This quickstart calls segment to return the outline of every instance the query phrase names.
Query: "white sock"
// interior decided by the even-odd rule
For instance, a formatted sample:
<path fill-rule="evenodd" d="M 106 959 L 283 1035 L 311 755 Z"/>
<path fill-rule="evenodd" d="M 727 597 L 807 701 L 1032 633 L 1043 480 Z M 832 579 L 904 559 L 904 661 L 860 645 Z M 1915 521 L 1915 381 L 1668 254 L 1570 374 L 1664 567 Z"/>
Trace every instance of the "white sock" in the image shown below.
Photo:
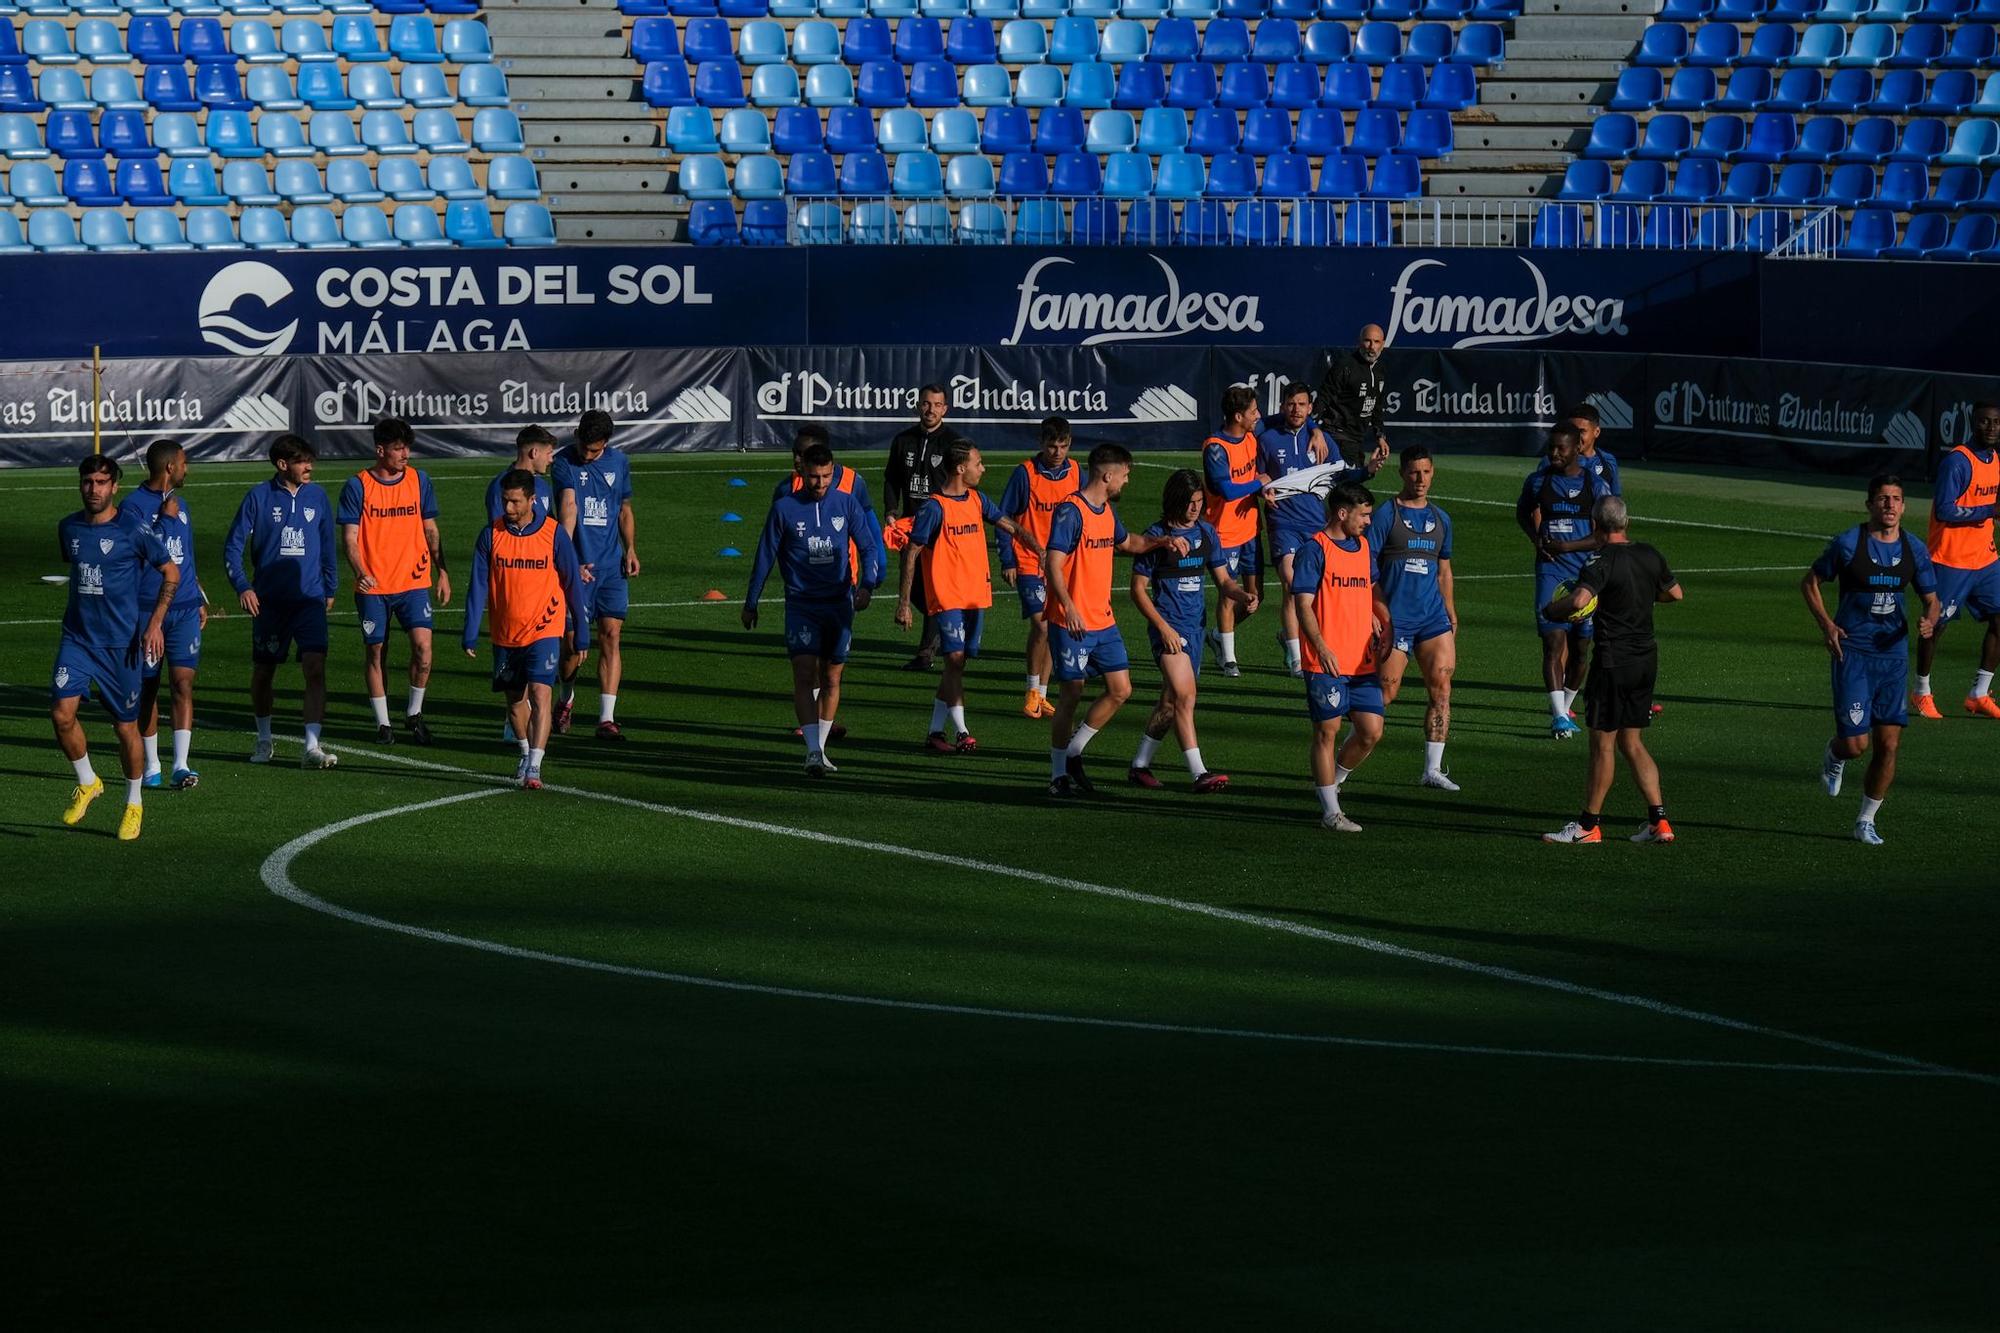
<path fill-rule="evenodd" d="M 1136 768 L 1149 768 L 1160 743 L 1159 739 L 1142 733 L 1132 766 Z"/>
<path fill-rule="evenodd" d="M 312 723 L 304 724 L 305 748 L 309 751 L 315 751 L 319 749 L 322 724 Z M 268 734 L 262 738 L 268 740 Z M 268 723 L 268 719 L 263 720 Z"/>
<path fill-rule="evenodd" d="M 601 694 L 599 718 L 600 724 L 615 722 L 615 708 L 617 696 L 613 694 Z M 817 698 L 817 690 L 814 697 Z"/>
<path fill-rule="evenodd" d="M 1444 742 L 1427 742 L 1425 744 L 1425 772 L 1430 773 L 1443 773 L 1442 760 L 1445 746 Z"/>
<path fill-rule="evenodd" d="M 944 699 L 934 698 L 930 723 L 928 729 L 930 733 L 943 733 L 949 709 L 949 706 Z"/>
<path fill-rule="evenodd" d="M 1864 797 L 1861 803 L 1859 817 L 1860 822 L 1874 822 L 1884 800 Z"/>
<path fill-rule="evenodd" d="M 1184 760 L 1191 776 L 1198 779 L 1207 772 L 1199 748 L 1195 747 L 1183 750 Z"/>
<path fill-rule="evenodd" d="M 272 717 L 268 715 L 254 718 L 260 744 L 272 742 Z"/>
<path fill-rule="evenodd" d="M 529 748 L 528 755 L 530 772 L 538 774 L 546 754 L 545 749 L 537 749 Z"/>
<path fill-rule="evenodd" d="M 830 740 L 834 722 L 829 719 L 822 719 L 817 724 L 816 728 L 818 733 L 819 747 L 823 752 Z"/>
<path fill-rule="evenodd" d="M 1067 772 L 1066 764 L 1068 752 L 1065 748 L 1057 747 L 1052 747 L 1050 751 L 1051 767 L 1051 780 L 1065 777 Z"/>
<path fill-rule="evenodd" d="M 1219 633 L 1219 638 L 1222 648 L 1222 657 L 1224 661 L 1235 661 L 1235 631 L 1227 631 Z"/>
<path fill-rule="evenodd" d="M 72 762 L 78 785 L 88 786 L 97 781 L 97 777 L 87 755 Z"/>
<path fill-rule="evenodd" d="M 129 779 L 127 783 L 127 804 L 135 806 L 142 804 L 143 779 Z"/>
<path fill-rule="evenodd" d="M 1301 653 L 1300 640 L 1296 638 L 1289 638 L 1284 641 L 1288 668 L 1301 665 Z"/>
<path fill-rule="evenodd" d="M 1976 698 L 1988 697 L 1995 672 L 1984 670 L 1976 672 L 1972 689 L 1969 697 Z"/>
<path fill-rule="evenodd" d="M 156 733 L 149 736 L 142 737 L 145 761 L 145 773 L 150 774 L 159 772 L 161 768 L 159 753 L 159 739 Z"/>
<path fill-rule="evenodd" d="M 1339 813 L 1338 788 L 1337 784 L 1329 786 L 1320 786 L 1316 788 L 1322 805 L 1323 813 L 1329 815 Z"/>
<path fill-rule="evenodd" d="M 192 730 L 175 729 L 172 734 L 174 767 L 176 771 L 188 769 L 191 749 Z"/>
<path fill-rule="evenodd" d="M 1045 703 L 1048 698 L 1048 682 L 1045 678 L 1037 677 L 1035 685 L 1036 692 Z"/>
<path fill-rule="evenodd" d="M 1029 673 L 1026 677 L 1026 685 L 1029 690 L 1039 693 L 1043 691 L 1044 687 L 1039 676 L 1033 673 Z"/>
<path fill-rule="evenodd" d="M 1916 693 L 1920 695 L 1932 695 L 1931 678 L 1927 675 L 1918 675 L 1916 682 Z"/>
<path fill-rule="evenodd" d="M 406 714 L 407 718 L 421 715 L 426 686 L 409 686 Z"/>
<path fill-rule="evenodd" d="M 957 733 L 962 736 L 968 734 L 964 708 L 963 704 L 954 704 L 949 707 L 949 715 L 951 723 Z"/>
<path fill-rule="evenodd" d="M 386 696 L 374 696 L 369 700 L 378 726 L 386 726 L 390 724 L 390 713 Z"/>
<path fill-rule="evenodd" d="M 1549 691 L 1549 698 L 1553 719 L 1561 719 L 1567 715 L 1567 707 L 1565 699 L 1566 692 L 1562 690 Z"/>
<path fill-rule="evenodd" d="M 1081 756 L 1091 739 L 1098 733 L 1097 729 L 1085 724 L 1078 724 L 1069 742 L 1066 753 L 1075 756 Z"/>
<path fill-rule="evenodd" d="M 531 749 L 529 741 L 526 737 L 519 737 L 518 742 L 519 753 L 524 757 L 531 755 Z"/>
<path fill-rule="evenodd" d="M 1564 689 L 1563 694 L 1563 710 L 1565 715 L 1572 710 L 1579 691 L 1572 689 Z"/>
<path fill-rule="evenodd" d="M 1353 770 L 1336 763 L 1335 774 L 1335 784 L 1336 789 L 1343 784 L 1351 774 Z"/>

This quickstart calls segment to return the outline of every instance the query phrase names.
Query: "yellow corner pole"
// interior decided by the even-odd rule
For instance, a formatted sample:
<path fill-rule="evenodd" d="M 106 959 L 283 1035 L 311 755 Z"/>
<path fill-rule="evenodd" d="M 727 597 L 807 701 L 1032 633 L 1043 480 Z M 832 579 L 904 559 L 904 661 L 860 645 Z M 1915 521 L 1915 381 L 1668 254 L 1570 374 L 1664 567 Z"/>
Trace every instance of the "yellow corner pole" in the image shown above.
<path fill-rule="evenodd" d="M 101 441 L 101 345 L 94 345 L 92 367 L 92 422 L 93 456 L 102 454 Z"/>

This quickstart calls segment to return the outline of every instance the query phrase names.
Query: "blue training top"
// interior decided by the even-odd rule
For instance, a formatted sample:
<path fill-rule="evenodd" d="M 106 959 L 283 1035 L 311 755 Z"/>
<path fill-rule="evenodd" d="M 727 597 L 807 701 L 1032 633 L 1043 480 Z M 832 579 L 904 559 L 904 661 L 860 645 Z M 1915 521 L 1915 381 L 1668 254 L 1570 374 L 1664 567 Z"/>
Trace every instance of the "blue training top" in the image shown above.
<path fill-rule="evenodd" d="M 177 516 L 169 518 L 163 510 L 169 493 L 156 491 L 143 483 L 119 502 L 119 520 L 149 527 L 160 537 L 179 572 L 180 579 L 172 605 L 175 611 L 198 607 L 204 600 L 197 579 L 190 507 L 186 496 L 179 497 Z M 158 594 L 163 575 L 149 565 L 141 575 L 138 594 L 142 607 L 149 608 Z"/>
<path fill-rule="evenodd" d="M 1859 525 L 1833 538 L 1811 569 L 1819 579 L 1840 581 L 1840 599 L 1832 619 L 1845 633 L 1849 650 L 1885 655 L 1906 652 L 1908 626 L 1904 613 L 1902 589 L 1913 585 L 1921 595 L 1936 592 L 1936 578 L 1925 544 L 1906 531 L 1894 543 L 1868 537 L 1865 558 L 1858 553 L 1864 528 Z"/>
<path fill-rule="evenodd" d="M 139 588 L 144 570 L 172 563 L 172 558 L 160 536 L 148 524 L 126 521 L 115 513 L 108 522 L 93 523 L 81 510 L 59 521 L 57 538 L 70 568 L 68 599 L 62 626 L 64 635 L 88 646 L 124 652 L 134 643 L 142 620 L 151 618 L 152 602 L 140 607 Z M 160 577 L 156 571 L 153 597 L 157 600 Z"/>
<path fill-rule="evenodd" d="M 853 494 L 831 491 L 817 502 L 804 498 L 803 492 L 781 494 L 774 499 L 758 545 L 745 602 L 752 609 L 758 605 L 764 585 L 774 568 L 780 573 L 788 601 L 831 603 L 851 596 L 852 577 L 849 564 L 849 542 L 851 538 L 860 552 L 860 585 L 872 591 L 882 580 L 886 556 L 869 514 Z"/>
<path fill-rule="evenodd" d="M 578 447 L 572 446 L 555 455 L 549 476 L 558 498 L 563 491 L 576 492 L 575 542 L 581 562 L 593 567 L 598 580 L 622 577 L 623 542 L 618 525 L 621 509 L 632 497 L 629 460 L 625 455 L 607 446 L 595 460 L 585 461 Z"/>
<path fill-rule="evenodd" d="M 1445 617 L 1446 609 L 1440 582 L 1441 562 L 1452 559 L 1452 525 L 1446 513 L 1436 505 L 1408 506 L 1392 499 L 1375 508 L 1366 536 L 1377 561 L 1377 577 L 1395 625 L 1418 625 Z"/>
<path fill-rule="evenodd" d="M 1185 556 L 1176 556 L 1165 546 L 1136 557 L 1133 567 L 1133 576 L 1144 576 L 1151 580 L 1150 594 L 1162 617 L 1178 630 L 1199 630 L 1205 626 L 1206 588 L 1212 569 L 1227 568 L 1227 558 L 1212 526 L 1200 520 L 1186 527 L 1157 522 L 1144 530 L 1147 536 L 1182 537 L 1190 546 Z"/>

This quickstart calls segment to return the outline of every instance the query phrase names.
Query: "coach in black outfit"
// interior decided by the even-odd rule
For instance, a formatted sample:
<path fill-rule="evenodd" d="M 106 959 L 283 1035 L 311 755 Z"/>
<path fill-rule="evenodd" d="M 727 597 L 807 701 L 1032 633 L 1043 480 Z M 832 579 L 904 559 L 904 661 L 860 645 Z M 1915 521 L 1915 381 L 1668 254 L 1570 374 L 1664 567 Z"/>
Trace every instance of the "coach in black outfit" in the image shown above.
<path fill-rule="evenodd" d="M 1600 842 L 1599 814 L 1615 778 L 1616 754 L 1623 754 L 1648 807 L 1647 821 L 1634 842 L 1672 842 L 1675 837 L 1666 817 L 1657 766 L 1644 745 L 1643 732 L 1649 725 L 1659 662 L 1652 615 L 1655 604 L 1681 601 L 1683 593 L 1664 556 L 1651 545 L 1629 541 L 1629 513 L 1622 498 L 1608 496 L 1596 502 L 1592 523 L 1605 542 L 1584 567 L 1571 594 L 1554 597 L 1542 613 L 1544 620 L 1567 621 L 1596 597 L 1594 657 L 1583 695 L 1590 745 L 1586 798 L 1581 815 L 1558 833 L 1544 835 L 1549 842 Z"/>
<path fill-rule="evenodd" d="M 948 394 L 942 384 L 930 383 L 919 389 L 918 423 L 897 434 L 891 441 L 884 478 L 885 504 L 889 516 L 912 518 L 940 481 L 949 449 L 962 438 L 942 423 L 948 408 Z M 932 667 L 939 638 L 929 613 L 925 612 L 919 650 L 905 669 L 926 670 Z M 920 558 L 906 546 L 901 553 L 902 566 Z"/>
<path fill-rule="evenodd" d="M 1383 433 L 1384 381 L 1379 362 L 1386 340 L 1382 327 L 1371 324 L 1361 330 L 1355 348 L 1336 358 L 1318 387 L 1315 408 L 1321 427 L 1336 440 L 1348 465 L 1360 465 L 1369 455 L 1379 452 L 1386 458 L 1388 445 Z"/>

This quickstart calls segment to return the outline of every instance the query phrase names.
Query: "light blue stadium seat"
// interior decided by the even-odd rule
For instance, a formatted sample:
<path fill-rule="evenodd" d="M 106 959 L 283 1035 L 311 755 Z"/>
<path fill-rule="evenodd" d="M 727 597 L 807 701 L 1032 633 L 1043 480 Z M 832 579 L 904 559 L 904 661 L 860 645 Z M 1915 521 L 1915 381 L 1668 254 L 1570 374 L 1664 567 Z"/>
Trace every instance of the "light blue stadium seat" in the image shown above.
<path fill-rule="evenodd" d="M 785 63 L 788 59 L 786 35 L 783 26 L 775 20 L 759 19 L 745 24 L 738 35 L 737 57 L 744 66 L 752 67 Z"/>
<path fill-rule="evenodd" d="M 462 200 L 449 203 L 446 209 L 444 232 L 451 244 L 463 249 L 485 249 L 502 247 L 506 243 L 494 232 L 490 210 L 484 201 Z M 293 227 L 296 235 L 296 215 Z"/>
<path fill-rule="evenodd" d="M 980 143 L 981 129 L 979 120 L 971 111 L 961 108 L 939 111 L 932 122 L 930 136 L 932 149 L 942 155 L 955 155 L 977 153 L 981 151 Z"/>
<path fill-rule="evenodd" d="M 1080 110 L 1106 109 L 1112 106 L 1115 98 L 1118 75 L 1114 67 L 1102 61 L 1081 63 L 1070 68 L 1063 96 L 1063 105 Z"/>
<path fill-rule="evenodd" d="M 1055 65 L 1027 65 L 1020 69 L 1014 95 L 1014 104 L 1025 107 L 1042 107 L 1060 105 L 1064 100 L 1067 92 L 1064 71 Z M 968 78 L 980 67 L 967 71 Z"/>
<path fill-rule="evenodd" d="M 13 167 L 8 175 L 8 189 L 20 203 L 33 207 L 66 205 L 69 201 L 50 165 L 41 161 L 25 161 Z"/>
<path fill-rule="evenodd" d="M 719 132 L 719 143 L 722 151 L 737 155 L 770 153 L 771 144 L 769 123 L 761 111 L 753 108 L 739 108 L 724 112 Z"/>
<path fill-rule="evenodd" d="M 48 67 L 41 70 L 37 86 L 37 100 L 52 108 L 62 111 L 89 112 L 95 105 L 80 71 L 67 67 Z"/>
<path fill-rule="evenodd" d="M 421 249 L 436 249 L 449 248 L 452 243 L 445 235 L 436 212 L 427 204 L 407 203 L 396 208 L 393 221 L 393 233 L 397 241 L 407 247 Z"/>
<path fill-rule="evenodd" d="M 1101 192 L 1106 198 L 1127 199 L 1148 197 L 1152 192 L 1154 185 L 1152 158 L 1132 150 L 1111 153 L 1105 160 Z"/>
<path fill-rule="evenodd" d="M 286 202 L 294 205 L 332 203 L 334 196 L 324 185 L 317 165 L 311 161 L 300 159 L 286 159 L 275 163 L 273 185 L 276 193 Z"/>
<path fill-rule="evenodd" d="M 133 219 L 134 239 L 143 250 L 156 253 L 189 251 L 193 248 L 187 240 L 178 214 L 169 207 L 146 207 L 138 210 Z"/>
<path fill-rule="evenodd" d="M 1189 141 L 1189 123 L 1187 113 L 1181 109 L 1158 107 L 1148 109 L 1142 114 L 1137 131 L 1137 145 L 1140 150 L 1156 157 L 1162 154 L 1186 149 Z"/>
<path fill-rule="evenodd" d="M 1007 224 L 1005 214 L 999 206 L 991 203 L 975 202 L 960 207 L 956 235 L 957 243 L 969 245 L 1003 245 L 1007 243 Z"/>
<path fill-rule="evenodd" d="M 445 58 L 438 44 L 436 29 L 427 15 L 399 15 L 391 19 L 388 50 L 394 57 L 408 63 L 440 63 Z"/>
<path fill-rule="evenodd" d="M 396 112 L 372 111 L 363 113 L 360 130 L 360 137 L 367 150 L 379 155 L 394 155 L 413 154 L 418 151 L 418 145 L 410 138 L 408 126 Z"/>
<path fill-rule="evenodd" d="M 1146 59 L 1148 35 L 1144 24 L 1128 19 L 1115 19 L 1105 24 L 1098 45 L 1097 58 L 1108 65 L 1115 66 Z"/>
<path fill-rule="evenodd" d="M 440 65 L 404 65 L 400 75 L 399 88 L 402 96 L 411 106 L 422 109 L 441 109 L 455 106 L 459 100 L 452 92 Z M 470 66 L 469 69 L 486 69 L 492 66 Z"/>
<path fill-rule="evenodd" d="M 268 22 L 260 19 L 239 19 L 229 31 L 230 48 L 238 60 L 251 65 L 284 62 L 286 56 L 277 34 Z"/>
<path fill-rule="evenodd" d="M 248 72 L 245 89 L 247 97 L 261 110 L 267 112 L 287 112 L 302 109 L 306 103 L 297 94 L 289 71 L 281 65 L 262 64 L 252 66 Z"/>
<path fill-rule="evenodd" d="M 519 153 L 524 151 L 523 132 L 518 118 L 512 111 L 505 108 L 482 108 L 475 113 L 473 123 L 473 143 L 477 150 L 488 153 Z"/>
<path fill-rule="evenodd" d="M 898 196 L 909 198 L 933 198 L 941 196 L 945 190 L 941 162 L 935 155 L 927 152 L 910 152 L 895 158 L 891 191 Z"/>
<path fill-rule="evenodd" d="M 865 202 L 855 206 L 849 231 L 850 239 L 857 244 L 892 244 L 900 238 L 900 228 L 892 206 L 882 202 Z"/>
<path fill-rule="evenodd" d="M 798 207 L 794 215 L 794 238 L 799 244 L 814 245 L 837 245 L 846 241 L 846 226 L 839 205 L 831 202 L 809 202 Z"/>
<path fill-rule="evenodd" d="M 332 33 L 332 48 L 338 59 L 349 64 L 378 63 L 387 61 L 390 55 L 381 45 L 372 19 L 351 15 L 343 15 L 334 17 Z"/>
<path fill-rule="evenodd" d="M 991 162 L 983 156 L 955 156 L 946 163 L 945 193 L 949 198 L 990 199 L 996 192 L 995 174 Z"/>
<path fill-rule="evenodd" d="M 1201 197 L 1206 187 L 1207 179 L 1206 161 L 1200 154 L 1183 150 L 1173 150 L 1160 155 L 1157 175 L 1152 192 L 1155 198 L 1185 200 Z"/>
<path fill-rule="evenodd" d="M 1894 30 L 1884 26 L 1868 25 L 1857 29 L 1848 43 L 1846 51 L 1835 63 L 1844 67 L 1877 68 L 1885 64 L 1894 53 L 1895 35 Z"/>
<path fill-rule="evenodd" d="M 394 110 L 402 108 L 406 103 L 387 66 L 362 64 L 351 67 L 348 74 L 346 94 L 360 107 L 370 110 Z M 430 67 L 408 66 L 406 70 Z"/>
<path fill-rule="evenodd" d="M 77 237 L 74 224 L 67 212 L 57 209 L 37 209 L 30 212 L 27 236 L 28 243 L 37 251 L 44 253 L 78 253 L 86 249 Z"/>
<path fill-rule="evenodd" d="M 470 152 L 471 146 L 460 130 L 456 116 L 452 111 L 443 109 L 425 109 L 416 112 L 413 122 L 414 141 L 419 149 L 433 154 Z"/>
<path fill-rule="evenodd" d="M 1839 65 L 1847 53 L 1847 37 L 1845 29 L 1833 23 L 1816 23 L 1807 27 L 1789 64 L 1793 67 L 1825 69 Z"/>
<path fill-rule="evenodd" d="M 131 64 L 133 58 L 126 48 L 123 35 L 117 26 L 102 18 L 84 18 L 77 23 L 74 32 L 74 49 L 81 60 L 100 66 Z"/>
<path fill-rule="evenodd" d="M 273 188 L 262 161 L 232 161 L 224 163 L 221 178 L 222 191 L 234 203 L 240 205 L 275 205 L 280 202 L 280 197 Z"/>
<path fill-rule="evenodd" d="M 388 218 L 380 207 L 374 204 L 359 204 L 346 207 L 341 219 L 343 239 L 351 246 L 363 249 L 394 249 L 400 247 L 392 232 Z"/>
<path fill-rule="evenodd" d="M 1989 166 L 2000 160 L 2000 123 L 1983 119 L 1972 119 L 1961 122 L 1954 133 L 1949 147 L 1937 157 L 1939 162 L 1948 165 Z"/>
<path fill-rule="evenodd" d="M 901 235 L 904 243 L 922 245 L 944 245 L 950 243 L 952 223 L 950 212 L 943 204 L 929 203 L 910 204 L 904 209 L 901 220 Z"/>
<path fill-rule="evenodd" d="M 299 64 L 335 62 L 337 58 L 329 42 L 326 31 L 317 20 L 296 18 L 283 23 L 280 35 L 280 47 L 285 56 Z"/>
<path fill-rule="evenodd" d="M 842 60 L 840 33 L 833 23 L 824 20 L 814 19 L 802 23 L 793 31 L 790 58 L 793 64 L 803 67 L 837 64 Z"/>
<path fill-rule="evenodd" d="M 356 134 L 353 121 L 345 114 L 337 112 L 316 112 L 309 121 L 309 138 L 316 152 L 329 157 L 358 156 L 369 151 Z M 388 112 L 372 112 L 367 115 L 394 116 Z M 401 123 L 399 119 L 396 125 L 400 133 Z"/>
<path fill-rule="evenodd" d="M 788 63 L 756 66 L 752 69 L 750 101 L 752 106 L 759 108 L 798 108 L 803 99 L 797 69 Z M 467 71 L 486 68 L 475 66 Z"/>
<path fill-rule="evenodd" d="M 266 112 L 258 122 L 258 144 L 265 154 L 276 158 L 309 157 L 314 153 L 305 130 L 297 118 L 289 113 Z"/>
<path fill-rule="evenodd" d="M 367 163 L 356 157 L 342 157 L 330 160 L 325 167 L 325 178 L 328 191 L 345 204 L 379 202 L 386 196 L 378 187 Z"/>
<path fill-rule="evenodd" d="M 817 65 L 809 68 L 806 75 L 805 98 L 807 105 L 817 107 L 851 106 L 855 104 L 855 91 L 851 72 L 843 65 Z"/>
<path fill-rule="evenodd" d="M 189 241 L 197 249 L 203 251 L 235 251 L 247 248 L 236 235 L 230 214 L 223 207 L 203 206 L 190 209 L 186 217 L 186 228 Z"/>
<path fill-rule="evenodd" d="M 1087 151 L 1103 155 L 1128 151 L 1134 148 L 1138 136 L 1132 113 L 1118 110 L 1095 111 L 1089 118 L 1085 146 Z"/>
<path fill-rule="evenodd" d="M 721 159 L 711 154 L 685 157 L 679 167 L 679 193 L 692 200 L 722 198 L 730 197 L 729 173 Z"/>
<path fill-rule="evenodd" d="M 436 192 L 430 188 L 422 169 L 413 158 L 395 157 L 383 159 L 376 168 L 377 187 L 384 196 L 398 202 L 428 202 L 436 198 Z"/>
<path fill-rule="evenodd" d="M 274 207 L 259 206 L 244 209 L 239 215 L 238 224 L 241 239 L 249 248 L 266 251 L 287 251 L 299 248 L 291 235 L 284 215 Z"/>
<path fill-rule="evenodd" d="M 1002 63 L 1016 65 L 1030 65 L 1042 63 L 1048 59 L 1047 31 L 1039 20 L 1015 19 L 1005 23 L 1001 29 L 999 45 L 999 56 Z"/>
<path fill-rule="evenodd" d="M 1012 81 L 1006 69 L 998 63 L 971 67 L 964 70 L 962 96 L 965 105 L 978 107 L 1011 105 L 1013 100 Z"/>
<path fill-rule="evenodd" d="M 876 123 L 877 145 L 884 153 L 892 157 L 900 153 L 926 151 L 929 147 L 929 129 L 922 112 L 907 108 L 894 108 L 883 112 Z"/>
<path fill-rule="evenodd" d="M 44 66 L 76 64 L 80 58 L 72 47 L 68 30 L 59 23 L 48 19 L 29 19 L 21 28 L 20 49 L 30 59 Z"/>
<path fill-rule="evenodd" d="M 41 132 L 31 116 L 23 113 L 12 112 L 0 114 L 0 153 L 13 160 L 33 160 L 49 157 L 50 152 L 43 140 Z"/>
<path fill-rule="evenodd" d="M 1030 199 L 1022 201 L 1016 212 L 1013 239 L 1015 244 L 1048 246 L 1066 243 L 1070 234 L 1060 201 L 1048 199 Z"/>
<path fill-rule="evenodd" d="M 784 194 L 784 174 L 782 166 L 775 157 L 768 155 L 756 155 L 743 158 L 737 162 L 732 181 L 734 197 L 745 200 L 779 198 Z"/>

